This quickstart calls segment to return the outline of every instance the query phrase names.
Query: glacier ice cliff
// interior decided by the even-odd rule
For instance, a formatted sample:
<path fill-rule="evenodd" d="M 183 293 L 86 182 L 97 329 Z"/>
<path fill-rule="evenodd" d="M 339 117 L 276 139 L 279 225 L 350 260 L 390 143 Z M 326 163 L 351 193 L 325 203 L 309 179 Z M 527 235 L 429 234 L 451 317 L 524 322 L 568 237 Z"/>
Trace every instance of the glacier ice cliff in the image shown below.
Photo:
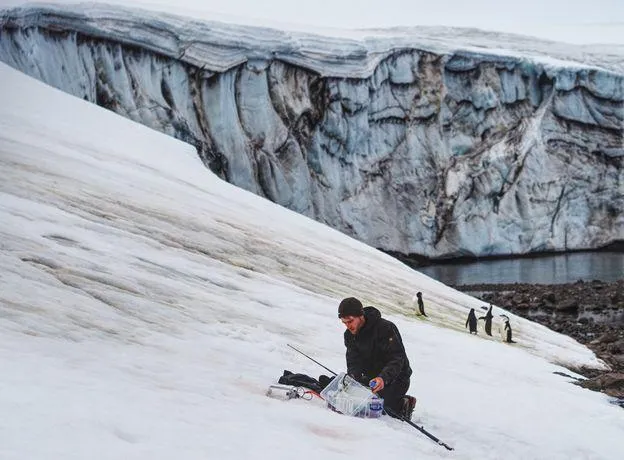
<path fill-rule="evenodd" d="M 40 5 L 0 10 L 0 60 L 55 87 L 195 145 L 205 164 L 226 180 L 344 232 L 375 247 L 398 254 L 429 257 L 483 256 L 589 249 L 624 240 L 624 49 L 592 49 L 479 31 L 437 28 L 354 31 L 335 37 L 195 20 L 158 13 L 99 5 L 71 7 Z"/>

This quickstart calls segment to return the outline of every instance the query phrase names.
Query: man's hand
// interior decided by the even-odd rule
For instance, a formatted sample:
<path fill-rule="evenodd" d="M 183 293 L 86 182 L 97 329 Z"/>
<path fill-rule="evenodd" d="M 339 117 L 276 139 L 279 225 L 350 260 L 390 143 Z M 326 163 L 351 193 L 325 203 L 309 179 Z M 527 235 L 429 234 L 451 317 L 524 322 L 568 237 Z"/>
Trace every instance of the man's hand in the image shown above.
<path fill-rule="evenodd" d="M 367 378 L 363 373 L 359 372 L 352 372 L 348 374 L 351 377 L 359 383 L 363 385 L 366 385 L 366 382 Z"/>
<path fill-rule="evenodd" d="M 369 385 L 371 388 L 373 393 L 376 393 L 383 389 L 385 385 L 384 381 L 381 377 L 377 377 L 371 380 L 370 379 Z"/>

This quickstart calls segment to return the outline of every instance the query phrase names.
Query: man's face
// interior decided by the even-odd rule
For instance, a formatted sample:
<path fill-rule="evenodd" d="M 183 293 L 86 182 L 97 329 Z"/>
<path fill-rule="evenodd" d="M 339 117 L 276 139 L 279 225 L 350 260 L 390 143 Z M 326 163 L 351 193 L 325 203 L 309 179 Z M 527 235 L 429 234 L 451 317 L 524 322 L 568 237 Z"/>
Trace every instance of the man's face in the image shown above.
<path fill-rule="evenodd" d="M 357 334 L 359 330 L 360 330 L 364 323 L 364 316 L 347 316 L 340 319 L 345 326 L 353 335 Z"/>

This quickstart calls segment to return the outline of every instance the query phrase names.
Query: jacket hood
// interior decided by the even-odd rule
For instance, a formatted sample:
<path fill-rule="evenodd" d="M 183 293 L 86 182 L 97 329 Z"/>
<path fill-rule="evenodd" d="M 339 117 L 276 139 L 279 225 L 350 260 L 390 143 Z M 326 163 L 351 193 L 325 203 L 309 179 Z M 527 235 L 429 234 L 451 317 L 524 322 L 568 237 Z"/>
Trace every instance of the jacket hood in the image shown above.
<path fill-rule="evenodd" d="M 375 323 L 381 318 L 381 314 L 379 310 L 377 308 L 370 306 L 368 306 L 364 308 L 364 316 L 366 320 L 366 322 L 364 328 L 366 328 L 366 326 L 370 324 L 371 325 Z"/>

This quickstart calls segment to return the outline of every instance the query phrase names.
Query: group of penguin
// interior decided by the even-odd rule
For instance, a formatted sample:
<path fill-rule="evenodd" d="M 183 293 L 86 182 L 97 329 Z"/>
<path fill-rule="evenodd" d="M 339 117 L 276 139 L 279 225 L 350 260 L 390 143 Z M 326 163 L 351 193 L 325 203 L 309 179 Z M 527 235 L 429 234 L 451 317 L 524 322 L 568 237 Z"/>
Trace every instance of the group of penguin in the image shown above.
<path fill-rule="evenodd" d="M 477 328 L 478 320 L 484 320 L 485 322 L 484 329 L 487 335 L 492 336 L 492 321 L 493 317 L 492 310 L 492 306 L 491 304 L 485 316 L 477 317 L 474 308 L 471 308 L 467 318 L 465 327 L 469 328 L 470 334 L 477 334 Z M 509 318 L 505 315 L 499 315 L 503 320 L 503 326 L 501 330 L 502 341 L 509 343 L 516 343 L 512 338 L 512 330 Z"/>
<path fill-rule="evenodd" d="M 487 335 L 492 336 L 492 320 L 494 316 L 492 312 L 493 307 L 490 305 L 489 309 L 485 315 L 477 318 L 474 308 L 471 308 L 466 321 L 465 327 L 468 328 L 471 334 L 477 334 L 477 330 L 478 320 L 484 320 L 484 329 Z M 499 315 L 503 320 L 503 326 L 501 330 L 501 334 L 503 342 L 510 343 L 516 343 L 512 338 L 512 330 L 509 318 L 505 315 Z M 417 301 L 418 309 L 418 313 L 423 316 L 427 316 L 424 309 L 424 303 L 422 297 L 422 293 L 418 292 L 413 300 Z"/>

